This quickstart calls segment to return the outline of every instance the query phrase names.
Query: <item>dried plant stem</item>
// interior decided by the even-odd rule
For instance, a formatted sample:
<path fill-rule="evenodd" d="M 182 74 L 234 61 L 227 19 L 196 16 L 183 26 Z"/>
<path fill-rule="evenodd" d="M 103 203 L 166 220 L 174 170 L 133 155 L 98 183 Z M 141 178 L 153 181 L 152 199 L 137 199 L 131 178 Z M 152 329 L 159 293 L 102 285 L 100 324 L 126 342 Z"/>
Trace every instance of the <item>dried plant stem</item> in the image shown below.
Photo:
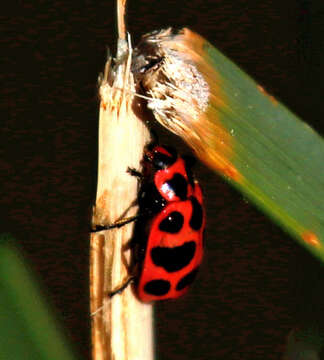
<path fill-rule="evenodd" d="M 117 3 L 117 15 L 118 31 L 119 39 L 126 39 L 126 33 L 125 18 L 125 14 L 126 0 L 118 0 Z"/>
<path fill-rule="evenodd" d="M 139 302 L 129 285 L 122 293 L 109 298 L 108 293 L 123 284 L 128 276 L 128 267 L 130 255 L 130 251 L 125 249 L 132 236 L 133 222 L 120 227 L 91 234 L 90 273 L 90 299 L 92 327 L 93 360 L 149 360 L 153 359 L 152 312 L 152 306 Z M 108 59 L 103 80 L 100 89 L 101 99 L 99 121 L 99 155 L 97 197 L 92 221 L 93 225 L 104 225 L 111 224 L 122 218 L 134 215 L 137 209 L 134 205 L 137 195 L 137 179 L 126 172 L 128 167 L 139 169 L 144 145 L 149 141 L 149 132 L 140 119 L 134 114 L 133 109 L 139 99 L 134 99 L 132 93 L 134 89 L 133 77 L 130 71 L 131 53 L 130 44 L 119 38 L 118 47 L 118 59 L 112 84 L 109 82 L 110 59 Z"/>

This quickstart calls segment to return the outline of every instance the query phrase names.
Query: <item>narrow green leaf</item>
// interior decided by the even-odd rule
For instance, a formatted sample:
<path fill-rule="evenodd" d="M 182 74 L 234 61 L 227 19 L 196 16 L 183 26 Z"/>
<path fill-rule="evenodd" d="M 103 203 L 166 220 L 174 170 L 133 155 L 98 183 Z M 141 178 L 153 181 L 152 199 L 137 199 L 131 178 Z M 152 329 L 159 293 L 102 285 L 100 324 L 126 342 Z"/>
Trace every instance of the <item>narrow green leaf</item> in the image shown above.
<path fill-rule="evenodd" d="M 1 235 L 0 240 L 0 287 L 1 291 L 0 302 L 0 359 L 6 359 L 19 360 L 23 359 L 66 360 L 71 360 L 75 359 L 62 334 L 61 330 L 41 296 L 38 287 L 17 250 L 13 244 L 14 240 L 8 235 Z"/>
<path fill-rule="evenodd" d="M 148 102 L 148 107 L 152 109 L 157 120 L 171 131 L 182 137 L 193 149 L 200 159 L 223 176 L 309 250 L 324 262 L 324 141 L 318 134 L 269 94 L 238 67 L 203 38 L 187 29 L 174 33 L 169 29 L 144 36 L 135 52 L 134 65 L 141 86 L 151 98 Z"/>

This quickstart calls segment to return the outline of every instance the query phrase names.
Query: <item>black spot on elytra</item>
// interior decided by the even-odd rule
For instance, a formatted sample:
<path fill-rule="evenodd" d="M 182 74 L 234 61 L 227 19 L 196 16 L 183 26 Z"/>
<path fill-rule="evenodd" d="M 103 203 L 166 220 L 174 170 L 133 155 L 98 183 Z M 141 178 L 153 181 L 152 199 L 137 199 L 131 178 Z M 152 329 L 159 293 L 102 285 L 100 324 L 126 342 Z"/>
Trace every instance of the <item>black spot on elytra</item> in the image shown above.
<path fill-rule="evenodd" d="M 190 227 L 194 230 L 198 230 L 201 228 L 203 219 L 203 211 L 201 206 L 198 201 L 195 197 L 191 197 L 190 199 L 192 204 L 192 214 L 191 218 L 189 222 Z"/>
<path fill-rule="evenodd" d="M 178 196 L 181 200 L 185 200 L 187 197 L 187 182 L 183 175 L 179 174 L 181 173 L 176 173 L 171 179 L 166 182 L 168 184 L 169 188 L 173 190 L 177 197 Z"/>
<path fill-rule="evenodd" d="M 188 265 L 194 257 L 196 249 L 196 243 L 193 241 L 189 241 L 180 246 L 172 247 L 174 248 L 168 247 L 154 247 L 151 251 L 151 256 L 153 263 L 157 266 L 163 267 L 167 272 L 174 272 L 178 271 Z"/>
<path fill-rule="evenodd" d="M 166 154 L 159 152 L 154 153 L 154 155 L 152 161 L 153 166 L 154 166 L 157 170 L 164 169 L 170 166 L 176 161 L 177 157 L 178 157 L 176 152 L 173 148 L 166 146 L 163 147 L 169 152 L 171 156 L 169 156 Z"/>
<path fill-rule="evenodd" d="M 155 168 L 159 170 L 162 169 L 164 169 L 168 167 L 173 163 L 172 158 L 165 154 L 159 153 L 157 153 L 154 157 L 152 162 Z"/>
<path fill-rule="evenodd" d="M 144 287 L 144 291 L 147 293 L 157 296 L 161 296 L 167 294 L 169 291 L 171 286 L 169 282 L 170 281 L 159 279 L 157 280 L 153 280 L 146 283 Z"/>
<path fill-rule="evenodd" d="M 178 283 L 176 286 L 176 290 L 178 291 L 182 290 L 186 287 L 190 285 L 194 280 L 198 272 L 198 268 L 196 268 L 182 278 Z"/>
<path fill-rule="evenodd" d="M 179 232 L 180 231 L 182 227 L 184 222 L 184 218 L 182 214 L 178 211 L 174 211 L 170 213 L 160 222 L 159 227 L 160 230 L 165 232 L 174 234 Z"/>

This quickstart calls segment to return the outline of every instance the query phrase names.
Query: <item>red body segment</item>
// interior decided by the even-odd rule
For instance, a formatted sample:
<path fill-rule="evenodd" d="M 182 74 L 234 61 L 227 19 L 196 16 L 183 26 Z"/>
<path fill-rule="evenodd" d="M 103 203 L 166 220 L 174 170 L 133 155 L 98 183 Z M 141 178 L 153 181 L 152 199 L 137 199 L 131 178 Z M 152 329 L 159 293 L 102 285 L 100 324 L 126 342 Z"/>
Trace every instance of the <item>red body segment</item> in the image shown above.
<path fill-rule="evenodd" d="M 194 185 L 191 173 L 188 173 L 189 169 L 184 158 L 180 157 L 172 148 L 167 149 L 167 148 L 160 146 L 155 146 L 151 151 L 147 151 L 145 156 L 146 160 L 144 163 L 144 174 L 148 174 L 148 176 L 153 176 L 154 185 L 161 195 L 166 201 L 176 201 L 181 199 L 175 192 L 172 186 L 167 186 L 168 182 L 173 178 L 175 174 L 179 174 L 184 178 L 183 185 L 187 191 L 186 197 L 193 195 L 193 189 Z M 157 162 L 160 166 L 159 170 L 156 168 Z M 159 158 L 158 162 L 155 158 Z"/>
<path fill-rule="evenodd" d="M 203 235 L 205 224 L 205 215 L 202 213 L 201 224 L 198 230 L 191 228 L 190 223 L 194 212 L 192 201 L 188 199 L 189 200 L 169 202 L 152 220 L 144 258 L 137 286 L 137 292 L 138 296 L 142 301 L 146 302 L 176 298 L 185 294 L 188 290 L 191 283 L 194 279 L 203 256 Z M 166 232 L 159 229 L 161 222 L 174 212 L 179 212 L 183 217 L 183 223 L 178 232 L 174 233 Z M 194 194 L 202 207 L 202 198 L 200 186 L 196 183 Z M 153 256 L 157 248 L 161 251 L 160 256 Z M 183 281 L 184 286 L 181 286 L 181 281 Z M 147 288 L 152 289 L 150 293 Z M 148 284 L 152 284 L 151 288 Z"/>
<path fill-rule="evenodd" d="M 203 236 L 205 225 L 205 215 L 201 187 L 191 174 L 191 166 L 185 158 L 178 156 L 173 149 L 160 146 L 156 146 L 146 152 L 143 168 L 144 177 L 140 192 L 139 201 L 140 211 L 150 214 L 144 222 L 140 249 L 141 259 L 139 275 L 136 284 L 137 295 L 141 301 L 147 302 L 172 298 L 176 298 L 186 293 L 197 272 L 203 256 Z"/>

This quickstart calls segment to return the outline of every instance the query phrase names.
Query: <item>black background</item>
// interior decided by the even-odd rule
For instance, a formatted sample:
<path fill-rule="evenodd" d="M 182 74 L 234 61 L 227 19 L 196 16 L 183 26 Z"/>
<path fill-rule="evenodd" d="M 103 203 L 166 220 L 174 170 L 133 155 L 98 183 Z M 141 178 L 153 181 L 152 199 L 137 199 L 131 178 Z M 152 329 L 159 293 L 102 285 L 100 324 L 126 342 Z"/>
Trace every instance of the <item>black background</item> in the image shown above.
<path fill-rule="evenodd" d="M 1 230 L 12 233 L 40 278 L 43 289 L 56 311 L 78 353 L 85 359 L 90 359 L 90 342 L 88 286 L 89 220 L 96 189 L 98 112 L 97 77 L 104 65 L 107 45 L 115 53 L 115 4 L 111 1 L 28 1 L 19 3 L 12 1 L 7 3 L 0 16 L 1 52 L 1 136 L 0 140 Z M 204 188 L 207 206 L 206 256 L 202 269 L 190 293 L 181 300 L 159 303 L 156 310 L 157 344 L 158 358 L 162 360 L 203 359 L 280 359 L 287 335 L 293 327 L 323 322 L 322 270 L 315 260 L 218 177 L 198 163 L 196 172 Z M 128 6 L 128 28 L 135 44 L 143 33 L 171 25 L 178 27 L 187 26 L 204 36 L 244 69 L 269 91 L 320 132 L 324 133 L 322 96 L 324 75 L 321 64 L 324 41 L 324 6 L 322 1 L 265 0 L 175 1 L 130 0 Z"/>

